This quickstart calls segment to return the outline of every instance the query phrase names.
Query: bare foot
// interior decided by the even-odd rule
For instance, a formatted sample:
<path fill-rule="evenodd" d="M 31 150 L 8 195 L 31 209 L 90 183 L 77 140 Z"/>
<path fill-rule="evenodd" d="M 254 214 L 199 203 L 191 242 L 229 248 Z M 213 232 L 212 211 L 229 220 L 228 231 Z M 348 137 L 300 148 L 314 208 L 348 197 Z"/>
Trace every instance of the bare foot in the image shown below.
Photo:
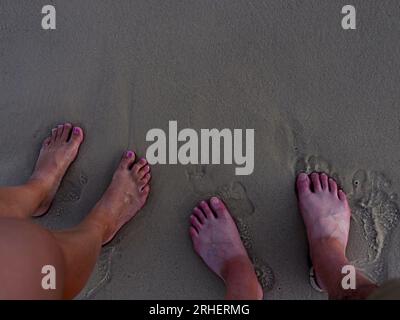
<path fill-rule="evenodd" d="M 304 173 L 300 173 L 297 178 L 297 187 L 299 207 L 306 227 L 310 249 L 310 253 L 314 266 L 316 270 L 320 269 L 318 263 L 326 264 L 330 255 L 336 255 L 341 258 L 345 256 L 345 252 L 348 240 L 351 212 L 345 193 L 338 189 L 337 183 L 333 179 L 328 177 L 325 173 L 313 173 L 309 176 Z M 322 282 L 317 273 L 317 278 L 320 285 Z"/>
<path fill-rule="evenodd" d="M 258 299 L 262 298 L 262 290 L 255 275 L 254 268 L 242 243 L 236 224 L 222 201 L 215 197 L 210 199 L 210 206 L 206 201 L 202 201 L 194 210 L 190 218 L 191 225 L 190 229 L 190 233 L 193 243 L 194 249 L 212 271 L 222 278 L 227 285 L 228 289 L 227 297 L 241 299 Z M 239 289 L 236 288 L 234 295 L 229 293 L 229 286 L 234 287 L 236 283 Z M 240 293 L 241 289 L 244 292 Z"/>
<path fill-rule="evenodd" d="M 342 246 L 344 251 L 347 245 L 350 225 L 351 212 L 345 194 L 342 190 L 338 190 L 337 183 L 333 179 L 328 177 L 325 173 L 313 173 L 309 176 L 302 172 L 297 179 L 297 186 L 299 205 L 306 227 L 311 248 L 313 247 L 313 243 L 325 239 L 336 239 Z"/>
<path fill-rule="evenodd" d="M 31 182 L 40 182 L 40 185 L 44 188 L 46 196 L 44 200 L 36 211 L 32 216 L 41 216 L 47 212 L 58 189 L 64 175 L 71 164 L 75 159 L 78 153 L 79 148 L 83 140 L 83 130 L 78 127 L 74 127 L 69 123 L 65 123 L 52 130 L 51 136 L 44 140 L 34 171 L 30 179 Z"/>
<path fill-rule="evenodd" d="M 135 164 L 135 153 L 131 151 L 127 151 L 124 155 L 113 177 L 110 185 L 107 190 L 88 217 L 88 221 L 93 222 L 101 226 L 104 230 L 103 245 L 111 241 L 120 228 L 136 215 L 145 204 L 150 191 L 149 183 L 151 178 L 150 168 L 147 162 L 143 157 Z"/>

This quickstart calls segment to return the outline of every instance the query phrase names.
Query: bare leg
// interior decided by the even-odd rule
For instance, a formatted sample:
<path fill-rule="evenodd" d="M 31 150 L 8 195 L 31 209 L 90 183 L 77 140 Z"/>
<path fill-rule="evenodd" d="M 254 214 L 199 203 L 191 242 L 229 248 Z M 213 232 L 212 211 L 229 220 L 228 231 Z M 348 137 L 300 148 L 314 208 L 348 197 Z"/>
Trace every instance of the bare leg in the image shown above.
<path fill-rule="evenodd" d="M 70 165 L 75 159 L 78 153 L 79 148 L 83 140 L 83 131 L 78 127 L 73 127 L 70 122 L 53 129 L 51 136 L 44 141 L 35 169 L 31 177 L 26 184 L 14 187 L 0 187 L 0 217 L 19 218 L 26 218 L 41 215 L 47 212 L 64 175 Z"/>
<path fill-rule="evenodd" d="M 104 195 L 84 221 L 75 228 L 66 231 L 50 232 L 28 220 L 0 218 L 0 282 L 0 298 L 7 299 L 47 299 L 72 298 L 81 291 L 88 279 L 96 262 L 102 245 L 110 241 L 122 226 L 138 213 L 146 201 L 149 193 L 150 169 L 146 162 L 143 158 L 134 165 L 135 157 L 133 152 L 126 152 L 113 177 L 112 182 Z M 55 266 L 57 277 L 57 285 L 55 290 L 44 290 L 41 285 L 44 275 L 40 272 L 45 265 Z"/>
<path fill-rule="evenodd" d="M 101 199 L 83 222 L 75 228 L 67 231 L 55 232 L 54 235 L 63 253 L 65 261 L 65 275 L 64 298 L 72 298 L 78 294 L 84 287 L 94 267 L 100 252 L 102 245 L 110 242 L 120 228 L 136 215 L 145 204 L 149 194 L 150 188 L 149 184 L 151 177 L 150 168 L 145 159 L 142 159 L 133 165 L 135 160 L 135 156 L 133 152 L 129 151 L 124 156 L 120 164 L 113 177 L 111 184 Z"/>
<path fill-rule="evenodd" d="M 357 271 L 356 278 L 356 289 L 344 289 L 341 284 L 344 276 L 342 273 L 343 266 L 350 264 L 346 256 L 346 250 L 349 232 L 351 211 L 345 194 L 342 190 L 338 190 L 336 182 L 325 174 L 312 173 L 309 177 L 306 173 L 301 173 L 297 178 L 297 186 L 299 206 L 307 231 L 311 257 L 319 285 L 328 292 L 330 299 L 364 299 L 370 295 L 377 287 L 377 285 L 368 280 L 361 272 Z"/>
<path fill-rule="evenodd" d="M 202 201 L 194 210 L 190 218 L 191 225 L 190 229 L 190 233 L 193 243 L 194 249 L 212 271 L 218 275 L 225 283 L 226 287 L 226 299 L 235 300 L 251 300 L 262 299 L 263 295 L 262 289 L 256 276 L 254 268 L 243 245 L 236 224 L 224 204 L 220 199 L 213 197 L 210 201 L 210 206 L 206 201 Z"/>
<path fill-rule="evenodd" d="M 30 220 L 24 219 L 0 218 L 0 299 L 59 299 L 63 297 L 64 272 L 65 262 L 60 247 L 58 246 L 54 237 L 50 232 L 34 224 Z M 55 289 L 48 290 L 44 290 L 42 286 L 42 280 L 45 276 L 42 272 L 42 268 L 49 265 L 56 269 L 55 285 Z"/>

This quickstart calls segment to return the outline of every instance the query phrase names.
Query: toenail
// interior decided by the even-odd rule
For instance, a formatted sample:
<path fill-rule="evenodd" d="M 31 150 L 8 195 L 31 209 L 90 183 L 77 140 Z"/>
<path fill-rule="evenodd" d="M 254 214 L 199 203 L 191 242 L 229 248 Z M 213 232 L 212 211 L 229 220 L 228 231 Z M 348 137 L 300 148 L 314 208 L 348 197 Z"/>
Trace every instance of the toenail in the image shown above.
<path fill-rule="evenodd" d="M 306 180 L 307 176 L 305 173 L 300 173 L 299 176 L 299 180 Z"/>
<path fill-rule="evenodd" d="M 132 158 L 133 154 L 133 152 L 132 151 L 128 151 L 127 154 L 127 155 L 128 158 Z"/>
<path fill-rule="evenodd" d="M 80 133 L 80 129 L 76 127 L 73 129 L 73 133 L 77 135 L 81 134 Z"/>
<path fill-rule="evenodd" d="M 211 198 L 211 203 L 214 205 L 219 205 L 220 201 L 218 198 L 214 197 Z"/>

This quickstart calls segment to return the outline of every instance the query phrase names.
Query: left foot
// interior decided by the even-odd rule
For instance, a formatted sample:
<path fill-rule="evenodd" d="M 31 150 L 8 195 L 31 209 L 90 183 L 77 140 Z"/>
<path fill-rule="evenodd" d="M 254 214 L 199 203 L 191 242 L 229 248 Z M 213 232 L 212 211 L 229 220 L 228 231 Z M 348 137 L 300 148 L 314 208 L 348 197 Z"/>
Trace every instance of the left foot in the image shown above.
<path fill-rule="evenodd" d="M 33 216 L 40 216 L 46 213 L 50 206 L 62 180 L 67 170 L 76 157 L 80 146 L 83 140 L 83 130 L 78 127 L 73 127 L 69 122 L 52 129 L 52 135 L 44 141 L 33 173 L 29 182 L 38 183 L 44 188 L 46 194 L 44 199 L 37 210 L 33 214 Z"/>
<path fill-rule="evenodd" d="M 191 226 L 189 231 L 193 242 L 194 249 L 197 253 L 211 270 L 224 280 L 228 288 L 227 298 L 232 299 L 262 299 L 262 290 L 255 274 L 254 268 L 240 237 L 237 227 L 233 219 L 225 205 L 219 198 L 213 197 L 210 201 L 210 206 L 206 201 L 202 201 L 194 210 L 190 218 Z M 239 288 L 233 294 L 229 294 L 229 287 Z"/>

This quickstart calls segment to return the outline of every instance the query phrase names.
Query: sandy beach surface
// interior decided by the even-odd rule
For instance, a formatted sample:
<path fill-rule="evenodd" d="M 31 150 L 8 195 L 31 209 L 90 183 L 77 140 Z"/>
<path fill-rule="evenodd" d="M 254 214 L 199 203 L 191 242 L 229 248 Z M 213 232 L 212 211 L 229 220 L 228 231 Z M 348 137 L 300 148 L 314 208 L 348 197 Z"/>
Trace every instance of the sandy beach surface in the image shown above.
<path fill-rule="evenodd" d="M 353 213 L 350 241 L 348 250 L 351 261 L 377 281 L 400 276 L 399 230 L 397 226 L 400 215 L 396 193 L 400 192 L 400 72 L 400 7 L 397 0 L 367 1 L 355 0 L 351 2 L 357 9 L 357 30 L 344 31 L 341 26 L 343 1 L 331 0 L 274 1 L 242 0 L 163 1 L 147 0 L 52 0 L 57 10 L 57 31 L 41 30 L 41 9 L 45 1 L 2 0 L 0 4 L 0 184 L 20 184 L 30 175 L 42 141 L 53 126 L 68 120 L 83 127 L 87 135 L 77 160 L 68 172 L 49 214 L 37 222 L 54 230 L 75 226 L 85 217 L 107 186 L 123 151 L 130 147 L 143 157 L 148 146 L 145 133 L 154 128 L 168 129 L 169 120 L 177 120 L 179 128 L 255 129 L 255 167 L 252 175 L 236 176 L 233 165 L 154 165 L 151 196 L 145 209 L 104 249 L 91 279 L 79 299 L 218 299 L 224 296 L 224 285 L 194 254 L 188 232 L 189 214 L 198 201 L 215 193 L 223 198 L 236 218 L 246 246 L 256 266 L 267 299 L 325 299 L 325 295 L 314 290 L 309 283 L 308 250 L 304 227 L 297 208 L 294 181 L 297 171 L 325 171 L 337 178 L 349 197 Z"/>

